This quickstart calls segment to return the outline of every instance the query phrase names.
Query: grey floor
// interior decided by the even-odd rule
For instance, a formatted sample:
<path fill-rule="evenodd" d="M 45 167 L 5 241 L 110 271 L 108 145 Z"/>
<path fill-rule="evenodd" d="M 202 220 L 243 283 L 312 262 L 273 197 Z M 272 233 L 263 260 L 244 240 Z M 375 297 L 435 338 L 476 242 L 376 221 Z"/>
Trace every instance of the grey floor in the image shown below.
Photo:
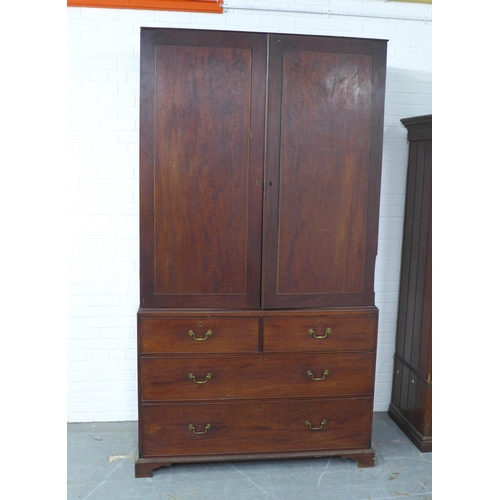
<path fill-rule="evenodd" d="M 137 439 L 137 422 L 68 424 L 68 459 L 67 463 L 68 479 L 68 499 L 95 500 L 126 500 L 130 499 L 153 500 L 258 500 L 262 499 L 297 500 L 336 499 L 354 500 L 369 499 L 373 500 L 406 498 L 428 500 L 432 498 L 432 453 L 421 453 L 395 424 L 386 413 L 375 413 L 372 445 L 376 453 L 375 467 L 359 469 L 354 461 L 337 458 L 325 458 L 204 464 L 179 464 L 155 471 L 152 478 L 134 479 L 134 462 Z"/>

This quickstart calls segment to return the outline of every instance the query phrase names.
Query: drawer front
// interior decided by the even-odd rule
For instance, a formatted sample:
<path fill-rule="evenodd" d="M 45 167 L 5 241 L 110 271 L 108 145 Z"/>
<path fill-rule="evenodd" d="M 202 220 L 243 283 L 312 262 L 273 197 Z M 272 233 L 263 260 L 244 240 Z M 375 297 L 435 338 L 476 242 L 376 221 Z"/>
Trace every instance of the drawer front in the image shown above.
<path fill-rule="evenodd" d="M 242 352 L 257 352 L 259 348 L 259 318 L 210 318 L 193 316 L 192 318 L 174 318 L 170 319 L 139 317 L 138 322 L 139 348 L 142 353 L 166 353 L 170 352 L 183 353 L 219 353 Z"/>
<path fill-rule="evenodd" d="M 304 351 L 347 350 L 374 349 L 376 344 L 377 324 L 377 315 L 342 315 L 338 316 L 282 317 L 271 317 L 263 319 L 263 350 L 270 352 Z"/>
<path fill-rule="evenodd" d="M 338 395 L 371 395 L 373 390 L 374 356 L 371 352 L 356 353 L 246 356 L 194 358 L 190 357 L 149 357 L 141 359 L 142 400 L 147 401 L 268 398 L 285 397 L 299 397 Z"/>
<path fill-rule="evenodd" d="M 141 409 L 141 457 L 147 457 L 226 454 L 231 453 L 287 452 L 311 450 L 361 449 L 370 447 L 372 404 L 370 398 L 361 399 L 315 400 L 184 404 L 143 405 Z"/>

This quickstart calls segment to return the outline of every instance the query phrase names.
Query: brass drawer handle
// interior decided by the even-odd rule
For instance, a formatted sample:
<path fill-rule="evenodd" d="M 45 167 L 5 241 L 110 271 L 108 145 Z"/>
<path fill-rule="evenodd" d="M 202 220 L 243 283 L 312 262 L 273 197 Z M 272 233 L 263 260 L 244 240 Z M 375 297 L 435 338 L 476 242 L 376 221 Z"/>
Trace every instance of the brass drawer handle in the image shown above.
<path fill-rule="evenodd" d="M 325 331 L 325 334 L 321 336 L 322 335 L 317 335 L 313 329 L 309 329 L 309 331 L 308 333 L 315 338 L 320 339 L 325 338 L 331 333 L 331 329 L 329 328 L 328 327 Z"/>
<path fill-rule="evenodd" d="M 316 378 L 314 377 L 313 372 L 309 370 L 308 372 L 307 370 L 307 374 L 312 380 L 319 381 L 325 379 L 325 377 L 329 375 L 329 370 L 325 370 L 322 377 Z"/>
<path fill-rule="evenodd" d="M 204 431 L 197 432 L 195 427 L 193 424 L 189 424 L 188 427 L 188 429 L 192 431 L 194 434 L 199 435 L 206 434 L 209 429 L 211 428 L 211 424 L 209 423 L 205 425 Z"/>
<path fill-rule="evenodd" d="M 208 339 L 212 334 L 212 330 L 208 330 L 203 338 L 201 337 L 199 338 L 195 337 L 195 333 L 191 330 L 190 329 L 188 333 L 190 337 L 197 341 L 204 341 Z"/>
<path fill-rule="evenodd" d="M 314 431 L 322 429 L 327 423 L 327 420 L 325 419 L 324 418 L 321 422 L 320 427 L 316 428 L 313 428 L 311 422 L 306 420 L 305 425 L 308 427 L 312 430 Z"/>
<path fill-rule="evenodd" d="M 208 373 L 203 381 L 196 381 L 196 378 L 194 374 L 190 373 L 189 375 L 189 379 L 194 381 L 194 383 L 199 384 L 204 384 L 208 382 L 209 379 L 210 381 L 212 377 L 211 373 Z"/>

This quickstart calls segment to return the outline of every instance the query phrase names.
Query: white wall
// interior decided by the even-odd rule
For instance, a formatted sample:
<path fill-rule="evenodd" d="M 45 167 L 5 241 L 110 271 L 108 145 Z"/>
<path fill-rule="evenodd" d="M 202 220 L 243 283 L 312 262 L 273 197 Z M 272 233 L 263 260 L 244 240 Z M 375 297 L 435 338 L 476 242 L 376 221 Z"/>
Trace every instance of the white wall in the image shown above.
<path fill-rule="evenodd" d="M 139 245 L 138 216 L 139 27 L 181 27 L 314 34 L 389 39 L 379 250 L 376 269 L 376 304 L 380 310 L 379 340 L 375 392 L 375 411 L 386 411 L 390 401 L 398 291 L 407 157 L 406 131 L 399 122 L 401 118 L 431 113 L 431 5 L 375 0 L 252 0 L 227 0 L 227 6 L 251 6 L 251 10 L 228 9 L 224 14 L 205 14 L 108 9 L 68 8 L 68 105 L 69 183 L 68 334 L 67 418 L 69 422 L 135 420 L 137 416 L 136 369 L 136 315 L 139 299 L 138 253 Z M 290 10 L 308 10 L 332 14 L 294 13 Z M 289 12 L 256 10 L 271 7 Z"/>

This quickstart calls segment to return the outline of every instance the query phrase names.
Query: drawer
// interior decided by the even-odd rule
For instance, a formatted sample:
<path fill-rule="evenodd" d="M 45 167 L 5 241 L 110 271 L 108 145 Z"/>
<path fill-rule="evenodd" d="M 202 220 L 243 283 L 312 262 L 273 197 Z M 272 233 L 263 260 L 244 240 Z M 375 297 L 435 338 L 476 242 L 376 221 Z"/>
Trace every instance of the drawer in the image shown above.
<path fill-rule="evenodd" d="M 141 457 L 155 457 L 208 455 L 238 453 L 246 454 L 265 452 L 294 452 L 308 450 L 360 449 L 369 448 L 371 435 L 372 401 L 369 397 L 360 399 L 272 401 L 184 404 L 141 405 Z"/>
<path fill-rule="evenodd" d="M 346 350 L 375 349 L 377 332 L 377 315 L 357 315 L 285 317 L 269 317 L 263 319 L 263 350 L 270 352 L 303 351 Z"/>
<path fill-rule="evenodd" d="M 233 399 L 324 396 L 337 395 L 372 395 L 374 380 L 374 356 L 372 352 L 352 353 L 291 355 L 280 355 L 220 357 L 142 357 L 141 362 L 141 383 L 142 401 Z"/>
<path fill-rule="evenodd" d="M 259 348 L 259 318 L 244 317 L 240 318 L 227 318 L 221 317 L 211 318 L 194 316 L 189 318 L 163 318 L 139 317 L 138 322 L 139 348 L 141 353 L 165 353 L 169 352 L 184 353 L 219 353 L 242 352 L 257 352 Z"/>

